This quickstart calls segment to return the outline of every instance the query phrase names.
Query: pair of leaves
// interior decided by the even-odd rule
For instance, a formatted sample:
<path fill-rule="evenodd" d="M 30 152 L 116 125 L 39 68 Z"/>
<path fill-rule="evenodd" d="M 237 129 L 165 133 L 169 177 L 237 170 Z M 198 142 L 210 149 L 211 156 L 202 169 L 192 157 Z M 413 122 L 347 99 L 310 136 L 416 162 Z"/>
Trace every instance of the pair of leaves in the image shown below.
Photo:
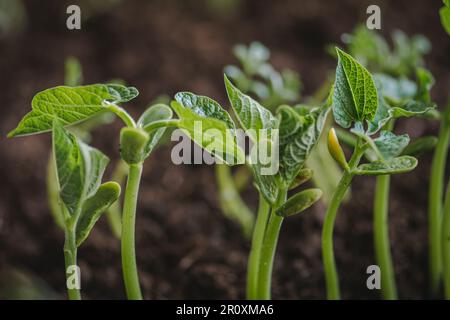
<path fill-rule="evenodd" d="M 64 129 L 63 124 L 57 119 L 53 119 L 53 147 L 58 181 L 60 188 L 60 198 L 69 216 L 65 219 L 73 219 L 78 222 L 76 225 L 76 241 L 78 246 L 86 239 L 94 225 L 104 211 L 113 203 L 117 200 L 120 194 L 120 186 L 114 182 L 110 182 L 100 185 L 102 177 L 109 159 L 100 151 L 85 144 L 77 139 L 76 136 Z"/>
<path fill-rule="evenodd" d="M 81 122 L 103 112 L 107 111 L 107 107 L 102 104 L 105 100 L 114 103 L 119 103 L 126 102 L 134 98 L 138 95 L 137 89 L 133 87 L 127 87 L 116 84 L 96 84 L 92 85 L 74 87 L 60 86 L 52 88 L 42 91 L 35 95 L 32 101 L 32 111 L 25 116 L 14 130 L 9 133 L 8 137 L 20 136 L 33 134 L 50 131 L 52 128 L 53 120 L 57 119 L 65 126 Z"/>

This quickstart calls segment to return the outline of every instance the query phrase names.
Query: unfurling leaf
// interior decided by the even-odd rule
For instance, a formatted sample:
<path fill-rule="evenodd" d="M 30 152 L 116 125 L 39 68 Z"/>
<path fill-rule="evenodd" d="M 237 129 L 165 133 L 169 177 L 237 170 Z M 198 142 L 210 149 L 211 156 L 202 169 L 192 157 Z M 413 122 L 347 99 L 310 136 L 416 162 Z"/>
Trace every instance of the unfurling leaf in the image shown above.
<path fill-rule="evenodd" d="M 121 129 L 120 136 L 120 151 L 121 157 L 126 163 L 131 164 L 137 164 L 142 162 L 145 158 L 146 152 L 146 148 L 149 142 L 150 137 L 148 133 L 142 129 L 138 128 L 125 127 Z"/>
<path fill-rule="evenodd" d="M 84 202 L 79 220 L 76 227 L 76 242 L 77 246 L 80 246 L 88 236 L 93 227 L 103 212 L 104 212 L 119 198 L 121 190 L 120 185 L 115 182 L 107 182 L 101 185 L 100 185 L 95 194 L 89 198 Z"/>
<path fill-rule="evenodd" d="M 289 187 L 289 190 L 295 189 L 295 188 L 308 181 L 313 177 L 313 170 L 309 168 L 304 168 L 300 170 L 298 174 L 293 181 Z"/>
<path fill-rule="evenodd" d="M 170 120 L 173 115 L 172 109 L 164 104 L 157 104 L 152 106 L 151 106 L 143 113 L 138 121 L 137 125 L 145 130 L 145 127 L 155 122 L 160 121 Z M 155 129 L 148 132 L 149 136 L 148 142 L 145 148 L 144 153 L 144 158 L 148 157 L 161 138 L 165 131 L 166 127 Z"/>
<path fill-rule="evenodd" d="M 210 153 L 218 159 L 230 165 L 241 164 L 245 162 L 245 154 L 237 144 L 233 123 L 223 121 L 225 109 L 216 109 L 216 112 L 211 112 L 211 106 L 218 106 L 214 103 L 208 104 L 202 99 L 192 100 L 185 106 L 178 101 L 172 101 L 171 106 L 181 120 L 177 121 L 177 126 L 181 129 L 188 135 L 190 139 Z M 191 103 L 193 101 L 203 101 L 194 107 Z M 206 98 L 212 101 L 212 99 Z"/>
<path fill-rule="evenodd" d="M 315 108 L 302 115 L 301 115 L 294 109 L 288 106 L 284 105 L 279 107 L 277 111 L 279 119 L 280 170 L 280 175 L 286 187 L 290 186 L 292 182 L 297 176 L 304 165 L 307 158 L 318 141 L 322 131 L 326 117 L 329 111 L 329 107 L 325 106 L 319 108 Z"/>
<path fill-rule="evenodd" d="M 253 142 L 258 142 L 259 138 L 260 130 L 265 129 L 269 131 L 277 127 L 277 120 L 270 111 L 266 109 L 249 96 L 244 94 L 231 83 L 225 75 L 224 76 L 225 84 L 229 100 L 238 120 L 242 127 L 247 133 Z"/>
<path fill-rule="evenodd" d="M 400 135 L 398 136 L 391 132 L 387 131 L 382 131 L 380 135 L 377 139 L 373 140 L 378 150 L 381 154 L 385 160 L 389 160 L 401 154 L 404 149 L 408 144 L 410 140 L 407 134 Z"/>
<path fill-rule="evenodd" d="M 339 125 L 345 128 L 349 128 L 353 122 L 361 122 L 373 120 L 378 106 L 377 91 L 374 81 L 370 73 L 352 57 L 336 47 L 337 54 L 339 58 L 336 74 L 333 97 L 333 112 L 335 120 Z"/>
<path fill-rule="evenodd" d="M 104 101 L 119 102 L 125 102 L 133 98 L 138 94 L 136 89 L 132 87 L 126 87 L 114 84 L 94 84 L 92 85 L 73 87 L 61 86 L 48 89 L 40 92 L 35 95 L 32 101 L 32 111 L 25 115 L 16 128 L 8 134 L 8 137 L 20 136 L 34 134 L 49 131 L 52 129 L 53 120 L 56 119 L 65 126 L 80 122 L 100 113 L 107 111 L 107 107 L 103 103 Z"/>
<path fill-rule="evenodd" d="M 434 149 L 438 141 L 438 138 L 434 136 L 427 136 L 416 139 L 412 142 L 403 150 L 402 155 L 407 155 L 417 157 L 421 156 L 421 155 Z"/>
<path fill-rule="evenodd" d="M 354 173 L 358 175 L 386 175 L 402 173 L 406 173 L 412 171 L 416 167 L 418 162 L 416 158 L 409 156 L 402 156 L 384 161 L 380 160 L 365 164 L 360 165 L 355 171 Z"/>
<path fill-rule="evenodd" d="M 101 152 L 77 140 L 75 136 L 67 131 L 59 121 L 55 119 L 53 123 L 53 144 L 58 182 L 60 187 L 60 197 L 70 215 L 76 215 L 80 213 L 81 207 L 85 199 L 93 194 L 97 189 L 109 159 Z"/>
<path fill-rule="evenodd" d="M 280 207 L 276 210 L 276 214 L 280 216 L 285 217 L 293 215 L 302 212 L 308 208 L 320 199 L 322 195 L 322 191 L 319 189 L 308 189 L 300 192 L 296 194 L 290 198 Z"/>
<path fill-rule="evenodd" d="M 342 168 L 349 171 L 349 167 L 345 157 L 345 155 L 340 144 L 334 128 L 330 128 L 328 135 L 327 144 L 328 142 L 328 148 L 329 152 L 333 158 L 337 161 Z"/>

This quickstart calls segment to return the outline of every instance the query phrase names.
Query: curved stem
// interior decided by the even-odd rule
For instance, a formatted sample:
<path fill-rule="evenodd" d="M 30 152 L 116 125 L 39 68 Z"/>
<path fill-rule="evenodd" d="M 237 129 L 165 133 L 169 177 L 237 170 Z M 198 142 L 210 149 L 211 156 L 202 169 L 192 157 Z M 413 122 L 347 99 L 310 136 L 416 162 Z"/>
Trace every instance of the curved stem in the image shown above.
<path fill-rule="evenodd" d="M 216 164 L 215 166 L 217 185 L 218 183 L 219 200 L 224 214 L 231 219 L 237 222 L 241 225 L 244 234 L 246 238 L 250 238 L 251 236 L 254 224 L 254 215 L 250 210 L 242 199 L 234 184 L 230 168 L 224 164 Z"/>
<path fill-rule="evenodd" d="M 397 292 L 390 249 L 389 235 L 388 230 L 388 207 L 389 199 L 390 179 L 390 175 L 377 176 L 374 203 L 374 237 L 376 261 L 381 270 L 381 285 L 382 295 L 384 299 L 391 300 L 397 299 Z"/>
<path fill-rule="evenodd" d="M 247 272 L 247 284 L 246 293 L 247 299 L 257 299 L 257 290 L 259 269 L 260 263 L 261 249 L 268 220 L 269 217 L 270 207 L 268 203 L 261 194 L 259 197 L 259 206 L 258 210 L 256 223 L 253 232 L 251 248 L 248 261 Z"/>
<path fill-rule="evenodd" d="M 136 127 L 136 124 L 134 120 L 128 113 L 126 110 L 112 103 L 105 101 L 103 103 L 106 108 L 110 111 L 114 113 L 122 119 L 126 126 L 134 128 Z"/>
<path fill-rule="evenodd" d="M 447 186 L 445 201 L 442 226 L 442 246 L 443 268 L 444 286 L 445 294 L 445 298 L 450 301 L 450 180 Z"/>
<path fill-rule="evenodd" d="M 432 297 L 437 297 L 439 291 L 442 267 L 441 250 L 441 237 L 440 233 L 441 229 L 442 209 L 444 186 L 444 180 L 445 166 L 450 136 L 450 127 L 443 121 L 442 121 L 438 139 L 432 162 L 429 195 L 428 221 L 429 227 L 429 272 Z"/>
<path fill-rule="evenodd" d="M 125 287 L 128 299 L 133 300 L 138 300 L 142 299 L 137 268 L 135 250 L 135 223 L 137 202 L 139 187 L 142 171 L 142 164 L 133 164 L 129 166 L 129 171 L 124 201 L 122 229 L 121 247 L 122 259 L 122 264 Z"/>
<path fill-rule="evenodd" d="M 161 120 L 152 122 L 143 128 L 146 132 L 150 133 L 152 131 L 156 129 L 170 127 L 176 127 L 179 125 L 180 121 L 179 119 L 171 119 L 169 120 Z"/>
<path fill-rule="evenodd" d="M 326 213 L 322 233 L 322 253 L 324 268 L 327 291 L 327 298 L 334 300 L 340 299 L 339 282 L 335 263 L 333 243 L 333 233 L 335 220 L 337 212 L 346 192 L 350 185 L 354 175 L 352 171 L 356 168 L 360 160 L 364 150 L 361 146 L 361 139 L 358 139 L 355 149 L 349 164 L 350 169 L 349 171 L 345 171 L 333 195 Z"/>
<path fill-rule="evenodd" d="M 275 210 L 286 201 L 287 190 L 280 190 L 279 196 L 272 208 L 264 237 L 263 243 L 261 249 L 260 263 L 257 288 L 257 299 L 262 299 L 267 300 L 271 298 L 271 286 L 273 265 L 279 234 L 283 219 L 283 217 L 276 215 Z"/>
<path fill-rule="evenodd" d="M 81 300 L 80 290 L 75 288 L 69 290 L 69 285 L 72 281 L 72 277 L 78 277 L 79 275 L 75 274 L 74 276 L 73 272 L 78 272 L 77 259 L 77 255 L 76 236 L 74 227 L 67 227 L 65 233 L 64 254 L 65 260 L 66 278 L 66 282 L 68 297 L 71 300 Z M 78 278 L 77 282 L 80 280 Z M 73 269 L 75 266 L 75 270 Z"/>

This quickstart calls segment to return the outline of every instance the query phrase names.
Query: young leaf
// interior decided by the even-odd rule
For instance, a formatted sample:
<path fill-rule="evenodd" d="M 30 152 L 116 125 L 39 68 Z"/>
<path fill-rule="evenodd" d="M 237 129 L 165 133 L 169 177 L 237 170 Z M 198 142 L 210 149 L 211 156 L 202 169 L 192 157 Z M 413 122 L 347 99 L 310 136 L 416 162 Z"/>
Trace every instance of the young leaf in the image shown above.
<path fill-rule="evenodd" d="M 245 163 L 245 155 L 241 148 L 237 145 L 236 138 L 234 134 L 234 128 L 229 127 L 230 124 L 221 120 L 223 118 L 215 118 L 215 114 L 207 113 L 200 108 L 191 109 L 190 107 L 182 105 L 179 101 L 172 101 L 171 106 L 180 119 L 177 123 L 177 126 L 182 129 L 194 142 L 212 154 L 220 160 L 230 165 Z"/>
<path fill-rule="evenodd" d="M 382 131 L 380 135 L 374 142 L 377 148 L 382 155 L 385 160 L 389 160 L 396 157 L 401 154 L 404 149 L 408 144 L 410 140 L 407 134 L 400 135 L 398 136 L 391 132 L 387 131 Z"/>
<path fill-rule="evenodd" d="M 402 156 L 385 161 L 380 160 L 365 164 L 360 165 L 355 171 L 354 173 L 358 175 L 386 175 L 402 173 L 406 173 L 412 171 L 416 167 L 418 162 L 416 158 L 409 156 Z"/>
<path fill-rule="evenodd" d="M 67 209 L 70 215 L 78 214 L 85 198 L 90 196 L 97 189 L 106 166 L 109 160 L 103 153 L 78 141 L 76 137 L 63 128 L 63 126 L 56 118 L 53 122 L 53 147 L 55 158 L 57 175 L 60 188 L 60 197 Z"/>
<path fill-rule="evenodd" d="M 77 246 L 80 246 L 88 236 L 96 222 L 100 217 L 102 213 L 106 211 L 120 196 L 121 189 L 119 184 L 115 182 L 107 182 L 101 185 L 100 185 L 95 194 L 89 198 L 84 202 L 79 220 L 76 227 L 76 242 Z"/>
<path fill-rule="evenodd" d="M 279 125 L 280 163 L 280 174 L 286 185 L 289 186 L 299 173 L 312 149 L 316 144 L 322 131 L 325 119 L 329 110 L 327 106 L 311 110 L 306 116 L 301 116 L 291 107 L 284 105 L 278 108 Z"/>
<path fill-rule="evenodd" d="M 260 164 L 252 164 L 252 168 L 255 184 L 255 186 L 264 197 L 270 204 L 274 204 L 277 199 L 279 192 L 279 186 L 275 175 L 263 175 L 262 172 Z"/>
<path fill-rule="evenodd" d="M 155 122 L 159 121 L 170 120 L 173 115 L 172 109 L 167 106 L 163 104 L 157 104 L 150 107 L 143 113 L 138 121 L 137 125 L 145 130 L 145 127 Z M 148 157 L 151 152 L 157 144 L 164 133 L 166 129 L 165 127 L 161 128 L 155 129 L 149 132 L 149 137 L 148 142 L 145 148 L 144 154 L 144 158 Z"/>
<path fill-rule="evenodd" d="M 300 192 L 296 194 L 290 198 L 280 207 L 276 210 L 276 214 L 280 216 L 285 217 L 293 215 L 302 212 L 308 208 L 320 199 L 322 195 L 322 191 L 319 189 L 308 189 Z"/>
<path fill-rule="evenodd" d="M 429 103 L 412 100 L 406 103 L 405 105 L 391 108 L 389 111 L 390 116 L 393 118 L 408 117 L 412 117 L 420 115 L 425 115 L 432 110 L 436 109 L 436 105 L 433 103 Z"/>
<path fill-rule="evenodd" d="M 271 112 L 263 107 L 256 101 L 250 97 L 244 94 L 231 83 L 224 74 L 224 79 L 227 92 L 230 103 L 243 129 L 246 130 L 253 129 L 247 133 L 254 142 L 259 141 L 259 130 L 264 129 L 270 130 L 277 128 L 277 119 L 273 116 Z"/>
<path fill-rule="evenodd" d="M 393 105 L 397 105 L 405 102 L 411 99 L 416 95 L 417 91 L 417 87 L 416 83 L 404 77 L 395 78 L 389 75 L 385 74 L 375 74 L 374 77 L 378 92 Z"/>
<path fill-rule="evenodd" d="M 350 127 L 353 122 L 368 120 L 373 120 L 378 106 L 377 91 L 374 81 L 368 71 L 352 57 L 336 47 L 337 54 L 339 58 L 336 74 L 333 98 L 333 112 L 335 120 L 339 125 L 345 128 Z"/>
<path fill-rule="evenodd" d="M 131 87 L 129 88 L 119 85 L 111 84 L 107 85 L 101 84 L 94 84 L 92 85 L 73 87 L 61 86 L 48 89 L 40 92 L 35 95 L 32 101 L 32 111 L 25 116 L 14 130 L 9 133 L 7 137 L 11 137 L 35 134 L 52 130 L 53 119 L 59 120 L 64 126 L 81 122 L 108 109 L 101 103 L 105 100 L 116 102 L 122 102 L 130 100 L 137 95 L 137 90 Z"/>
<path fill-rule="evenodd" d="M 121 157 L 126 163 L 130 164 L 134 164 L 141 163 L 145 158 L 146 148 L 149 142 L 150 137 L 148 133 L 140 128 L 122 127 L 120 134 L 120 151 Z"/>
<path fill-rule="evenodd" d="M 231 129 L 236 127 L 234 123 L 227 111 L 222 108 L 219 103 L 208 97 L 204 96 L 196 95 L 192 93 L 188 92 L 178 92 L 175 96 L 175 100 L 177 101 L 186 108 L 188 108 L 195 112 L 196 114 L 211 118 L 215 118 L 222 121 L 226 123 L 227 127 Z"/>

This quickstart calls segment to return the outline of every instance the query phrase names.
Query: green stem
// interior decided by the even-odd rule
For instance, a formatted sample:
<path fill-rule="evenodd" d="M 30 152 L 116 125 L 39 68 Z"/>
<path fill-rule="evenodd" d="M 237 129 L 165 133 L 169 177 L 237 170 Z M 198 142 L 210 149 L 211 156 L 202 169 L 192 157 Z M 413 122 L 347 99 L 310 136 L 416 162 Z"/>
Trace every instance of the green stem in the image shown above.
<path fill-rule="evenodd" d="M 374 237 L 376 261 L 381 270 L 381 289 L 383 298 L 387 300 L 393 300 L 397 299 L 397 292 L 390 249 L 388 226 L 388 207 L 389 199 L 390 179 L 389 175 L 377 176 L 374 203 Z"/>
<path fill-rule="evenodd" d="M 125 287 L 128 299 L 133 300 L 141 300 L 142 296 L 140 288 L 136 261 L 135 246 L 135 223 L 137 202 L 139 187 L 142 171 L 142 164 L 131 164 L 129 167 L 129 171 L 124 201 L 122 232 L 121 244 L 122 260 L 122 264 Z"/>
<path fill-rule="evenodd" d="M 66 285 L 72 280 L 68 278 L 74 276 L 73 272 L 67 272 L 71 266 L 77 266 L 77 251 L 76 240 L 75 227 L 70 226 L 66 228 L 65 236 L 64 251 L 66 274 Z M 79 289 L 69 289 L 67 285 L 68 298 L 71 300 L 81 300 L 81 297 Z"/>
<path fill-rule="evenodd" d="M 333 235 L 334 225 L 338 209 L 350 185 L 354 175 L 353 171 L 358 165 L 364 150 L 361 146 L 361 139 L 358 139 L 356 146 L 349 164 L 350 169 L 349 171 L 345 171 L 334 193 L 327 210 L 322 232 L 322 252 L 327 292 L 327 298 L 334 300 L 340 299 L 339 281 L 335 262 L 333 244 Z"/>
<path fill-rule="evenodd" d="M 443 268 L 444 285 L 445 293 L 445 298 L 450 301 L 450 181 L 448 182 L 446 194 L 444 209 L 442 227 L 442 246 Z"/>
<path fill-rule="evenodd" d="M 107 211 L 107 220 L 111 230 L 114 236 L 119 239 L 121 238 L 122 221 L 121 220 L 121 210 L 120 199 L 119 199 L 111 205 Z M 112 180 L 123 186 L 128 172 L 128 166 L 125 161 L 120 160 L 116 165 L 112 174 Z"/>
<path fill-rule="evenodd" d="M 275 210 L 286 201 L 287 191 L 280 189 L 280 193 L 276 202 L 272 207 L 263 242 L 260 255 L 260 263 L 257 288 L 257 294 L 256 298 L 262 300 L 267 300 L 271 299 L 271 287 L 273 264 L 280 230 L 283 219 L 283 217 L 276 215 Z"/>
<path fill-rule="evenodd" d="M 103 103 L 104 105 L 107 109 L 115 114 L 122 119 L 122 120 L 128 127 L 135 128 L 136 124 L 133 118 L 129 115 L 127 111 L 121 107 L 109 102 L 105 101 Z"/>
<path fill-rule="evenodd" d="M 440 233 L 441 229 L 442 209 L 444 186 L 444 180 L 445 166 L 450 136 L 450 128 L 443 119 L 437 143 L 432 162 L 429 192 L 428 222 L 429 226 L 429 271 L 431 291 L 432 296 L 435 297 L 438 295 L 439 291 L 442 267 L 441 250 L 441 237 Z"/>
<path fill-rule="evenodd" d="M 261 194 L 259 196 L 259 206 L 258 210 L 256 223 L 254 228 L 253 233 L 251 248 L 248 261 L 247 272 L 247 293 L 246 291 L 247 298 L 252 300 L 257 299 L 257 290 L 261 251 L 262 246 L 265 232 L 269 216 L 270 208 L 268 203 Z"/>
<path fill-rule="evenodd" d="M 47 191 L 47 195 L 50 211 L 57 226 L 64 230 L 65 226 L 64 218 L 59 201 L 59 187 L 57 179 L 56 174 L 55 162 L 53 158 L 53 152 L 49 158 L 47 166 L 47 175 L 46 179 Z"/>
<path fill-rule="evenodd" d="M 224 164 L 215 164 L 216 180 L 218 184 L 219 200 L 223 212 L 226 216 L 240 224 L 244 233 L 247 238 L 251 237 L 254 224 L 254 215 L 247 206 L 242 199 L 234 184 L 230 168 Z"/>

